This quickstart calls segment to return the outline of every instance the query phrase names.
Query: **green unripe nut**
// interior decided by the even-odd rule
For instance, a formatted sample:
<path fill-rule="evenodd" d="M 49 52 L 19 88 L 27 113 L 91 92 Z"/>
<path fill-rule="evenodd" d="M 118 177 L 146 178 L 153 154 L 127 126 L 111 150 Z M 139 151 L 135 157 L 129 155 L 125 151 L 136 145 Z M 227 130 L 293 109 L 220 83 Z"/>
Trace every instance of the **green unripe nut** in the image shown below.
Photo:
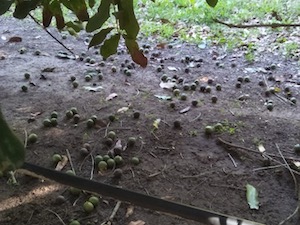
<path fill-rule="evenodd" d="M 113 141 L 116 137 L 116 133 L 113 131 L 111 131 L 107 133 L 107 137 L 112 139 Z"/>
<path fill-rule="evenodd" d="M 37 134 L 33 133 L 31 133 L 28 137 L 28 142 L 33 143 L 35 143 L 36 142 L 38 138 Z"/>
<path fill-rule="evenodd" d="M 54 154 L 52 157 L 52 161 L 55 163 L 57 163 L 62 160 L 62 156 L 59 154 Z"/>
<path fill-rule="evenodd" d="M 53 118 L 58 118 L 58 113 L 55 111 L 52 112 L 50 117 Z"/>
<path fill-rule="evenodd" d="M 295 146 L 294 144 L 294 150 L 296 153 L 300 153 L 300 144 L 296 144 Z"/>
<path fill-rule="evenodd" d="M 103 161 L 103 157 L 101 155 L 97 155 L 94 159 L 96 165 L 98 165 L 100 161 Z"/>
<path fill-rule="evenodd" d="M 115 159 L 111 159 L 111 158 L 107 160 L 107 167 L 110 168 L 114 168 L 116 164 L 114 160 Z"/>
<path fill-rule="evenodd" d="M 129 147 L 133 147 L 134 146 L 136 142 L 136 138 L 134 137 L 129 137 L 128 139 L 127 146 Z"/>
<path fill-rule="evenodd" d="M 138 157 L 132 157 L 131 162 L 132 164 L 137 165 L 141 162 L 140 161 Z"/>
<path fill-rule="evenodd" d="M 214 128 L 211 126 L 206 126 L 205 129 L 205 133 L 206 135 L 210 135 L 214 132 Z"/>
<path fill-rule="evenodd" d="M 85 212 L 90 213 L 94 210 L 95 207 L 94 206 L 91 202 L 87 201 L 83 204 L 83 208 Z"/>
<path fill-rule="evenodd" d="M 98 163 L 98 167 L 99 171 L 106 171 L 107 169 L 107 163 L 105 161 L 101 161 Z"/>
<path fill-rule="evenodd" d="M 51 127 L 52 126 L 51 121 L 50 119 L 44 119 L 43 124 L 45 127 Z"/>
<path fill-rule="evenodd" d="M 88 201 L 92 203 L 94 206 L 95 207 L 97 207 L 99 204 L 99 198 L 95 196 L 91 196 Z"/>
<path fill-rule="evenodd" d="M 73 220 L 68 224 L 71 225 L 80 225 L 80 222 L 77 220 Z"/>

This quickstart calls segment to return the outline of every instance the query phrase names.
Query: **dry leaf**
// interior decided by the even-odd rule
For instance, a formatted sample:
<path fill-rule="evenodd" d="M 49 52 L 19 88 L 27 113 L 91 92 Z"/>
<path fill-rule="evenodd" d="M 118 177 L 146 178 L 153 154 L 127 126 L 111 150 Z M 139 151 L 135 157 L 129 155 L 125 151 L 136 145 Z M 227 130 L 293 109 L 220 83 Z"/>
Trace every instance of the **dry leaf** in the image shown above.
<path fill-rule="evenodd" d="M 17 36 L 13 36 L 15 37 L 12 37 L 7 41 L 11 43 L 16 42 L 21 42 L 22 40 L 22 38 Z"/>
<path fill-rule="evenodd" d="M 134 210 L 134 205 L 133 207 L 132 205 L 128 207 L 127 210 L 125 217 L 127 218 L 133 214 Z"/>
<path fill-rule="evenodd" d="M 84 86 L 83 88 L 88 91 L 94 92 L 98 92 L 102 90 L 104 88 L 101 86 L 92 87 L 90 86 Z"/>
<path fill-rule="evenodd" d="M 185 113 L 189 111 L 191 107 L 189 106 L 181 110 L 180 111 L 179 113 L 181 114 Z"/>
<path fill-rule="evenodd" d="M 263 152 L 267 151 L 266 150 L 262 144 L 259 144 L 258 147 L 259 152 L 263 153 Z"/>
<path fill-rule="evenodd" d="M 122 113 L 126 112 L 129 108 L 130 107 L 123 107 L 119 109 L 118 108 L 117 113 Z"/>
<path fill-rule="evenodd" d="M 115 93 L 111 93 L 106 99 L 106 101 L 112 100 L 112 99 L 117 97 L 118 95 Z"/>
<path fill-rule="evenodd" d="M 168 66 L 168 68 L 167 66 L 168 70 L 173 71 L 178 71 L 178 69 L 177 68 L 172 66 Z"/>
<path fill-rule="evenodd" d="M 132 221 L 127 225 L 145 225 L 145 222 L 141 220 L 136 220 L 138 221 Z"/>
<path fill-rule="evenodd" d="M 62 160 L 57 163 L 55 170 L 60 171 L 64 168 L 68 161 L 68 159 L 66 155 L 62 155 Z"/>
<path fill-rule="evenodd" d="M 175 82 L 169 81 L 167 82 L 162 82 L 160 83 L 160 87 L 164 89 L 173 89 L 176 84 Z"/>

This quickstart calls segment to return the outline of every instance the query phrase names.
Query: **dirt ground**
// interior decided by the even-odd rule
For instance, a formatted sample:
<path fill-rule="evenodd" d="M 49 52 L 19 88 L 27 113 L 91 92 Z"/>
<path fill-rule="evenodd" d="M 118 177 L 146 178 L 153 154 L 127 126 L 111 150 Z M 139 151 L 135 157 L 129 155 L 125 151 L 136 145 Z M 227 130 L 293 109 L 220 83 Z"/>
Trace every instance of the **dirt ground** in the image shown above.
<path fill-rule="evenodd" d="M 162 48 L 151 38 L 138 40 L 144 46 L 150 63 L 146 69 L 131 65 L 131 60 L 124 47 L 120 47 L 116 55 L 103 62 L 96 49 L 87 50 L 86 34 L 81 34 L 77 37 L 67 36 L 66 40 L 54 30 L 49 29 L 54 35 L 79 56 L 83 55 L 83 61 L 57 57 L 59 52 L 70 54 L 33 22 L 0 18 L 0 101 L 2 110 L 12 128 L 24 140 L 24 132 L 38 134 L 38 140 L 35 144 L 27 143 L 26 161 L 50 168 L 55 168 L 51 158 L 54 153 L 66 155 L 68 150 L 77 175 L 103 182 L 139 192 L 270 225 L 278 224 L 294 212 L 298 204 L 294 181 L 289 171 L 284 168 L 280 153 L 290 162 L 300 158 L 294 151 L 294 145 L 300 143 L 300 123 L 299 104 L 291 104 L 289 94 L 299 100 L 300 69 L 298 61 L 286 59 L 278 54 L 260 54 L 252 64 L 244 59 L 242 49 L 226 52 L 221 48 L 212 46 L 206 49 L 200 49 L 193 45 L 183 44 L 175 40 Z M 7 184 L 7 177 L 0 178 L 0 225 L 43 224 L 68 224 L 70 220 L 77 219 L 83 224 L 102 224 L 111 214 L 118 201 L 102 196 L 99 206 L 90 214 L 84 213 L 82 205 L 90 196 L 84 192 L 77 196 L 72 195 L 67 187 L 51 182 L 45 182 L 20 174 L 15 174 L 19 185 Z M 118 139 L 124 148 L 129 137 L 136 137 L 136 144 L 120 152 L 125 162 L 120 167 L 123 172 L 121 178 L 115 178 L 112 169 L 99 173 L 92 163 L 91 156 L 104 155 L 113 148 L 108 146 L 106 134 L 110 131 L 115 131 L 117 138 L 112 142 L 113 147 Z M 123 203 L 113 219 L 114 225 L 124 225 L 132 221 L 143 220 L 147 225 L 160 224 L 200 224 L 135 206 L 131 215 L 125 216 L 130 205 Z M 246 197 L 246 184 L 251 184 L 258 190 L 260 206 L 258 210 L 248 208 Z M 186 93 L 186 101 L 174 95 L 172 90 L 160 88 L 163 73 L 173 79 L 181 93 Z M 44 119 L 49 118 L 52 111 L 58 111 L 57 127 L 43 127 Z M 64 114 L 72 107 L 76 107 L 81 119 L 76 126 L 72 119 L 68 120 Z M 222 130 L 206 136 L 204 127 L 222 123 Z M 271 159 L 265 160 L 258 151 L 258 143 L 263 145 Z M 285 225 L 300 225 L 300 217 L 297 212 Z M 96 125 L 88 129 L 86 121 L 93 115 L 97 116 Z M 82 156 L 81 147 L 88 142 L 91 148 L 88 156 Z M 134 166 L 130 159 L 135 156 L 140 159 L 140 164 Z M 267 87 L 275 87 L 275 94 L 266 95 Z M 9 42 L 10 37 L 22 37 L 22 42 Z M 73 75 L 80 86 L 74 88 L 70 80 Z M 197 80 L 196 90 L 188 90 L 190 84 Z M 273 101 L 274 110 L 268 110 L 266 102 Z M 124 74 L 124 68 L 130 66 L 131 76 Z M 56 198 L 61 194 L 66 200 L 60 203 Z M 95 63 L 86 63 L 87 57 L 95 59 Z M 85 81 L 86 74 L 91 74 L 92 81 Z M 203 91 L 199 90 L 209 85 L 212 91 Z M 156 119 L 160 119 L 158 129 L 154 129 Z M 135 112 L 141 113 L 137 120 L 132 116 Z M 180 128 L 174 127 L 174 121 L 180 121 Z M 67 163 L 63 171 L 71 169 L 71 164 Z M 241 87 L 237 87 L 237 79 L 242 79 Z M 27 93 L 20 89 L 23 85 L 28 87 Z M 111 114 L 117 119 L 113 122 L 108 119 Z M 29 81 L 24 78 L 25 72 L 30 74 Z M 221 91 L 216 90 L 217 84 L 221 85 Z M 220 144 L 220 139 L 231 144 Z M 103 79 L 99 81 L 99 73 L 103 74 Z M 217 103 L 211 102 L 215 95 Z M 170 107 L 170 103 L 175 103 L 175 108 Z M 293 171 L 297 181 L 299 175 Z M 198 101 L 194 107 L 191 101 Z M 20 49 L 26 50 L 20 55 Z"/>

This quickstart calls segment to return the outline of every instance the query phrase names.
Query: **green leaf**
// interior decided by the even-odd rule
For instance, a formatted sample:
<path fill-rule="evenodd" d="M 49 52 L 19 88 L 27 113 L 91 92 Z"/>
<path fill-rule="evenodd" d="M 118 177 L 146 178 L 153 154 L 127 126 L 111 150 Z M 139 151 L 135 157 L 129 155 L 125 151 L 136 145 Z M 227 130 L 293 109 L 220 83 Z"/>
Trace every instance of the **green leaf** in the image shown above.
<path fill-rule="evenodd" d="M 60 0 L 61 3 L 66 7 L 75 13 L 75 14 L 80 21 L 87 21 L 89 20 L 89 16 L 88 14 L 85 0 Z"/>
<path fill-rule="evenodd" d="M 117 51 L 118 44 L 120 39 L 120 35 L 119 33 L 112 36 L 107 40 L 104 43 L 101 47 L 100 49 L 100 53 L 104 58 L 108 58 L 110 56 L 116 53 Z"/>
<path fill-rule="evenodd" d="M 63 28 L 64 28 L 65 24 L 62 9 L 61 11 L 61 6 L 59 1 L 58 0 L 54 0 L 49 4 L 49 8 L 54 16 L 55 16 L 56 21 L 56 25 L 59 31 L 60 30 Z"/>
<path fill-rule="evenodd" d="M 130 39 L 126 37 L 125 38 L 125 44 L 127 48 L 128 49 L 133 61 L 138 64 L 144 68 L 147 66 L 148 60 L 143 54 L 140 50 L 138 44 L 135 39 Z"/>
<path fill-rule="evenodd" d="M 88 3 L 90 8 L 93 8 L 95 4 L 95 0 L 89 0 Z"/>
<path fill-rule="evenodd" d="M 11 130 L 8 125 L 4 119 L 0 109 L 0 171 L 13 170 L 20 167 L 23 164 L 25 156 L 25 151 L 23 143 L 19 140 Z"/>
<path fill-rule="evenodd" d="M 99 28 L 106 22 L 110 15 L 109 13 L 110 11 L 110 6 L 112 2 L 112 0 L 102 0 L 100 5 L 96 14 L 90 18 L 87 24 L 86 29 L 87 32 L 92 32 Z"/>
<path fill-rule="evenodd" d="M 16 3 L 16 7 L 15 10 L 13 14 L 14 17 L 19 19 L 23 19 L 28 15 L 30 11 L 36 8 L 37 6 L 41 1 L 42 0 L 32 0 L 30 1 L 23 1 Z"/>
<path fill-rule="evenodd" d="M 252 209 L 259 209 L 258 194 L 258 193 L 255 187 L 249 184 L 247 184 L 246 187 L 246 195 L 248 204 L 251 210 Z"/>
<path fill-rule="evenodd" d="M 211 7 L 215 7 L 217 5 L 218 1 L 219 0 L 206 0 L 207 4 Z"/>
<path fill-rule="evenodd" d="M 65 24 L 65 25 L 70 28 L 71 28 L 78 33 L 79 32 L 83 29 L 83 27 L 82 22 L 78 21 L 70 21 Z"/>
<path fill-rule="evenodd" d="M 89 48 L 93 46 L 95 46 L 101 44 L 104 40 L 109 32 L 115 28 L 110 27 L 108 28 L 106 28 L 99 31 L 101 32 L 96 33 L 91 40 L 88 47 Z"/>
<path fill-rule="evenodd" d="M 3 0 L 1 1 L 0 2 L 0 15 L 1 15 L 7 12 L 14 1 L 15 0 Z"/>
<path fill-rule="evenodd" d="M 48 4 L 46 5 L 44 5 L 42 14 L 43 18 L 42 19 L 43 25 L 44 27 L 48 27 L 50 24 L 53 17 L 53 14 L 50 9 Z"/>
<path fill-rule="evenodd" d="M 118 3 L 118 9 L 119 11 L 117 15 L 116 13 L 116 17 L 119 21 L 120 27 L 121 29 L 126 31 L 126 36 L 131 39 L 135 39 L 136 38 L 140 28 L 136 18 L 134 12 L 133 0 L 120 0 Z"/>

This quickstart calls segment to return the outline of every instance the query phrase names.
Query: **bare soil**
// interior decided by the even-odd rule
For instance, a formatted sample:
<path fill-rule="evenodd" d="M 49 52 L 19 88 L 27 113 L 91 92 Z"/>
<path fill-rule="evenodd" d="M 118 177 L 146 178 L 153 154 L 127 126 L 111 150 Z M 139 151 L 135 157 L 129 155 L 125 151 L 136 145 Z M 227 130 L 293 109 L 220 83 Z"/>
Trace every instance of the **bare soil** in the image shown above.
<path fill-rule="evenodd" d="M 54 35 L 79 56 L 85 53 L 83 60 L 58 58 L 57 53 L 67 51 L 32 21 L 0 18 L 0 101 L 2 110 L 12 128 L 25 141 L 24 132 L 38 134 L 38 140 L 35 144 L 27 143 L 26 161 L 50 168 L 55 168 L 51 158 L 54 153 L 65 155 L 68 148 L 77 175 L 147 194 L 271 225 L 278 224 L 294 212 L 298 204 L 295 184 L 289 170 L 280 165 L 284 164 L 279 152 L 290 162 L 289 158 L 300 159 L 294 151 L 294 145 L 300 143 L 300 123 L 299 104 L 292 105 L 284 90 L 290 89 L 291 95 L 300 101 L 299 89 L 300 77 L 299 62 L 287 59 L 277 54 L 260 54 L 252 64 L 244 59 L 242 50 L 227 52 L 215 46 L 200 50 L 197 46 L 174 40 L 163 48 L 152 38 L 142 38 L 138 43 L 147 45 L 149 64 L 145 70 L 136 65 L 131 70 L 131 76 L 125 75 L 123 66 L 132 68 L 132 62 L 124 47 L 119 47 L 118 53 L 104 62 L 95 48 L 88 51 L 85 41 L 88 36 L 83 33 L 76 37 L 69 36 L 65 39 L 54 30 L 49 29 Z M 67 187 L 47 181 L 40 180 L 16 173 L 18 185 L 7 184 L 7 177 L 0 178 L 0 225 L 39 224 L 68 224 L 71 219 L 78 219 L 83 224 L 100 224 L 109 218 L 117 201 L 102 195 L 100 204 L 90 215 L 84 212 L 82 206 L 90 195 L 82 192 L 79 196 L 72 195 Z M 136 144 L 120 153 L 124 160 L 122 178 L 114 178 L 112 169 L 99 173 L 90 156 L 105 155 L 111 148 L 104 143 L 108 131 L 115 131 L 117 136 L 112 146 L 120 139 L 123 147 L 127 144 L 128 137 L 136 137 Z M 123 203 L 113 219 L 114 225 L 123 225 L 140 219 L 147 224 L 198 224 L 194 222 L 135 207 L 131 215 L 125 216 L 130 205 Z M 187 100 L 182 100 L 171 91 L 160 87 L 162 74 L 175 79 L 180 92 L 186 94 Z M 246 197 L 246 184 L 251 184 L 258 190 L 260 206 L 258 210 L 248 208 Z M 68 120 L 64 113 L 72 107 L 77 107 L 81 119 L 76 126 L 72 119 Z M 54 127 L 44 127 L 43 122 L 54 110 L 58 112 L 58 125 Z M 223 131 L 205 135 L 205 126 L 222 123 Z M 258 143 L 263 145 L 267 154 L 273 155 L 269 161 L 264 159 L 258 151 Z M 83 157 L 80 152 L 85 142 L 91 145 L 90 155 Z M 300 218 L 297 212 L 285 225 L 296 225 L 300 223 Z M 95 127 L 88 128 L 86 122 L 94 114 L 98 118 Z M 196 80 L 200 82 L 195 91 L 183 88 Z M 251 82 L 242 81 L 240 88 L 236 87 L 237 79 L 247 77 Z M 276 94 L 265 95 L 267 87 L 275 87 Z M 134 166 L 130 161 L 134 155 L 142 162 Z M 199 91 L 203 85 L 211 87 L 211 93 Z M 77 88 L 72 87 L 71 76 L 75 77 L 79 84 Z M 22 37 L 22 42 L 9 42 L 10 37 Z M 268 110 L 266 104 L 269 99 L 273 101 L 273 111 Z M 65 196 L 65 203 L 56 202 L 59 195 Z M 92 74 L 92 81 L 84 81 L 87 73 Z M 95 64 L 85 62 L 87 57 L 95 59 Z M 89 91 L 85 87 L 100 87 L 97 91 Z M 174 128 L 174 121 L 180 121 L 181 128 Z M 141 112 L 138 120 L 133 117 L 133 112 Z M 160 118 L 158 129 L 154 129 L 154 122 Z M 20 90 L 24 84 L 28 87 L 27 93 Z M 116 121 L 110 122 L 109 115 L 115 115 Z M 221 84 L 222 91 L 216 91 L 216 84 Z M 219 138 L 232 145 L 218 143 Z M 72 169 L 68 162 L 63 171 Z M 103 75 L 103 80 L 98 80 L 99 70 Z M 24 78 L 25 72 L 30 74 L 29 81 Z M 162 96 L 171 96 L 172 100 L 161 99 Z M 210 99 L 214 96 L 218 97 L 216 104 Z M 118 97 L 107 100 L 114 92 Z M 20 48 L 26 48 L 25 54 L 20 54 Z M 199 101 L 197 106 L 192 105 L 192 100 Z M 178 82 L 180 76 L 184 79 L 183 84 Z M 257 152 L 253 152 L 236 146 L 241 146 Z M 111 72 L 114 65 L 118 71 Z M 175 103 L 175 108 L 170 107 L 171 102 Z M 294 171 L 297 180 L 299 175 Z M 163 67 L 160 73 L 158 67 Z"/>

